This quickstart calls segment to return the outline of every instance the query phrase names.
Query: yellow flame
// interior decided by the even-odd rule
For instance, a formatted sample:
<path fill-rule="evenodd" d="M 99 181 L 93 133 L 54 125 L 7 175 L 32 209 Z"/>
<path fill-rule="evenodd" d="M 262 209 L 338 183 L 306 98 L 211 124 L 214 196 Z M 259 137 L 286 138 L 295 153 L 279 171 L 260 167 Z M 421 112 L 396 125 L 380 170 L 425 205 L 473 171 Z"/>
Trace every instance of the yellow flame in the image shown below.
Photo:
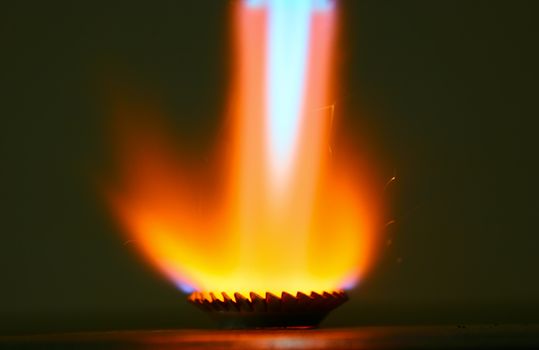
<path fill-rule="evenodd" d="M 200 166 L 178 155 L 174 144 L 157 124 L 158 113 L 155 109 L 119 103 L 114 112 L 117 122 L 115 128 L 119 163 L 118 184 L 106 189 L 110 204 L 129 237 L 152 265 L 185 290 L 234 293 L 266 293 L 328 291 L 351 287 L 365 274 L 374 257 L 379 210 L 378 197 L 374 195 L 372 183 L 372 168 L 362 166 L 341 142 L 332 142 L 332 122 L 335 108 L 329 99 L 331 84 L 330 68 L 333 37 L 334 14 L 315 13 L 311 19 L 311 34 L 306 88 L 293 162 L 283 185 L 277 191 L 272 184 L 268 158 L 264 92 L 265 42 L 259 39 L 264 36 L 267 13 L 263 10 L 239 5 L 235 22 L 236 56 L 235 80 L 231 102 L 229 136 L 222 140 L 217 148 L 215 160 Z"/>

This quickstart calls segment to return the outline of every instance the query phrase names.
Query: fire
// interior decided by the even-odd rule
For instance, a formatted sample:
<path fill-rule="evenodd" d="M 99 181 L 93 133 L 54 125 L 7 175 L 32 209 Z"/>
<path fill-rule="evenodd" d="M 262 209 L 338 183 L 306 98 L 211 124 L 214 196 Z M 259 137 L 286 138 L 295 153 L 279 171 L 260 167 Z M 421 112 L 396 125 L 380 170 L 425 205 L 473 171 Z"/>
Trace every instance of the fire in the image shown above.
<path fill-rule="evenodd" d="M 321 0 L 272 0 L 260 1 L 250 0 L 235 4 L 234 34 L 236 38 L 234 80 L 228 135 L 216 146 L 215 161 L 199 166 L 179 156 L 172 141 L 156 123 L 157 112 L 150 108 L 144 111 L 140 106 L 118 105 L 114 113 L 120 121 L 116 126 L 117 155 L 119 160 L 117 186 L 107 186 L 107 198 L 129 237 L 150 263 L 185 291 L 258 293 L 319 292 L 351 288 L 366 273 L 374 258 L 379 206 L 372 188 L 372 170 L 359 165 L 340 143 L 332 141 L 334 112 L 330 97 L 332 84 L 330 70 L 332 58 L 336 14 L 335 3 Z"/>

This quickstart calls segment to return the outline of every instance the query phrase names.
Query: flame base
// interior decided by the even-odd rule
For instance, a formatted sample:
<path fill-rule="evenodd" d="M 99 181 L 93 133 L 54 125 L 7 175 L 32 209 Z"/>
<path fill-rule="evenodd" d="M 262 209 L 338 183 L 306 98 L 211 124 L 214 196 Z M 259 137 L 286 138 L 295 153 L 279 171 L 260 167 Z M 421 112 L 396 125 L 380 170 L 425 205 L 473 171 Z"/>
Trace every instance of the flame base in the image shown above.
<path fill-rule="evenodd" d="M 295 296 L 284 291 L 280 297 L 267 292 L 265 298 L 253 292 L 247 297 L 239 293 L 234 293 L 234 299 L 224 293 L 217 295 L 213 293 L 195 292 L 188 297 L 189 301 L 199 308 L 208 313 L 218 323 L 221 328 L 230 329 L 261 328 L 316 328 L 328 313 L 348 300 L 347 294 L 341 291 L 319 293 L 312 292 L 309 296 L 299 291 Z"/>

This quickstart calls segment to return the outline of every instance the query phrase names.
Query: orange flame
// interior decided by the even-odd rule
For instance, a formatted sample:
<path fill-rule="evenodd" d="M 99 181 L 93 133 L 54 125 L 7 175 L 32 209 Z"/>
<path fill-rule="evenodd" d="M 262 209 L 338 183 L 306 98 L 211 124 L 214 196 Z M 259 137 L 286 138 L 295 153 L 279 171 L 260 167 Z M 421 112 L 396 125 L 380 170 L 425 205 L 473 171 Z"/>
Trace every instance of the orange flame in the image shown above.
<path fill-rule="evenodd" d="M 329 104 L 331 58 L 334 21 L 334 12 L 316 12 L 312 13 L 306 87 L 292 164 L 284 180 L 276 186 L 269 167 L 264 91 L 265 41 L 267 13 L 264 9 L 238 5 L 235 30 L 237 40 L 235 73 L 236 77 L 231 104 L 231 127 L 229 136 L 217 149 L 217 160 L 209 165 L 188 169 L 184 166 L 188 161 L 179 157 L 173 144 L 155 122 L 156 110 L 144 110 L 139 106 L 120 105 L 114 113 L 118 116 L 117 131 L 120 185 L 106 190 L 111 206 L 131 239 L 149 261 L 185 291 L 260 293 L 328 291 L 351 287 L 366 273 L 374 257 L 379 208 L 372 184 L 372 171 L 353 162 L 353 157 L 337 144 L 331 142 L 334 107 Z M 133 120 L 144 120 L 148 123 L 137 123 Z"/>

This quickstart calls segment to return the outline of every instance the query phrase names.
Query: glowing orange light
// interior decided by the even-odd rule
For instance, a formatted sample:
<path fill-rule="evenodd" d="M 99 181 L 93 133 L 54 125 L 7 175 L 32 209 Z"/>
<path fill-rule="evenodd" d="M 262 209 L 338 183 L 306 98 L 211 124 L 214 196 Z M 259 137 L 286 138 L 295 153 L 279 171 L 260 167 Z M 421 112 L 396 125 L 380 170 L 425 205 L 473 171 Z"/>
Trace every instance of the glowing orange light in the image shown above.
<path fill-rule="evenodd" d="M 314 11 L 310 16 L 310 31 L 303 97 L 289 165 L 285 174 L 276 182 L 270 159 L 266 89 L 267 41 L 261 39 L 267 36 L 268 9 L 239 3 L 235 9 L 236 65 L 230 116 L 232 121 L 227 146 L 224 142 L 217 149 L 217 161 L 208 166 L 188 169 L 163 131 L 155 123 L 139 124 L 132 122 L 134 114 L 144 114 L 155 121 L 155 111 L 121 106 L 115 112 L 120 121 L 117 126 L 120 185 L 108 188 L 107 193 L 111 206 L 131 239 L 151 263 L 183 289 L 215 292 L 266 293 L 328 291 L 352 287 L 366 272 L 374 257 L 379 204 L 370 183 L 372 171 L 353 162 L 354 157 L 339 143 L 331 142 L 334 107 L 330 102 L 331 82 L 330 68 L 335 16 L 334 10 Z"/>

